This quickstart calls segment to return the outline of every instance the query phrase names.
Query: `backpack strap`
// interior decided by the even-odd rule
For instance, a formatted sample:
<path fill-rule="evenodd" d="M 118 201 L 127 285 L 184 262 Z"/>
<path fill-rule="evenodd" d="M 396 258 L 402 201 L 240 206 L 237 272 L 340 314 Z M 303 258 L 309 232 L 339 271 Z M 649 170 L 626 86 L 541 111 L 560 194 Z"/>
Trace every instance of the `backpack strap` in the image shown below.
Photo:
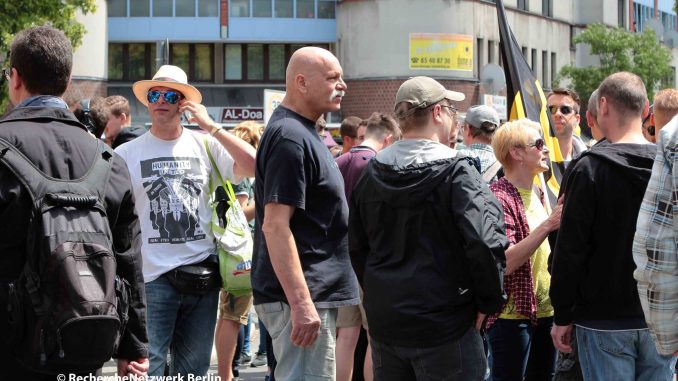
<path fill-rule="evenodd" d="M 497 160 L 495 162 L 482 173 L 482 177 L 485 182 L 488 183 L 494 178 L 502 167 L 501 163 Z"/>
<path fill-rule="evenodd" d="M 45 212 L 51 205 L 97 206 L 102 212 L 106 212 L 102 201 L 105 197 L 105 192 L 110 175 L 112 154 L 102 141 L 97 140 L 97 149 L 98 153 L 88 172 L 82 177 L 78 179 L 58 179 L 51 177 L 40 171 L 34 163 L 6 139 L 0 138 L 0 160 L 15 176 L 29 194 L 37 211 Z M 88 194 L 88 196 L 75 196 L 76 191 L 80 194 Z M 42 202 L 44 198 L 47 203 Z"/>

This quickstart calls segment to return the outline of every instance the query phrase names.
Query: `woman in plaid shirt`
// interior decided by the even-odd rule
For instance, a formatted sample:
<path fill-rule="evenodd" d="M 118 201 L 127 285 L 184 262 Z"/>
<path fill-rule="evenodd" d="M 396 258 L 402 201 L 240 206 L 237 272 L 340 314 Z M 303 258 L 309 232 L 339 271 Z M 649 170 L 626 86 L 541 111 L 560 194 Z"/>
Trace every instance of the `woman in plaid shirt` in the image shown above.
<path fill-rule="evenodd" d="M 508 299 L 502 311 L 488 320 L 488 334 L 492 359 L 492 376 L 495 381 L 509 380 L 513 381 L 530 380 L 550 380 L 553 376 L 556 352 L 550 337 L 550 330 L 553 323 L 553 310 L 549 296 L 550 276 L 547 269 L 547 261 L 550 251 L 547 239 L 548 234 L 559 228 L 561 205 L 557 206 L 550 217 L 547 213 L 542 192 L 534 185 L 534 177 L 548 169 L 548 149 L 540 136 L 540 125 L 525 118 L 505 124 L 498 129 L 492 141 L 492 147 L 505 172 L 505 176 L 489 187 L 503 206 L 506 234 L 511 245 L 506 252 L 506 273 L 504 280 Z"/>

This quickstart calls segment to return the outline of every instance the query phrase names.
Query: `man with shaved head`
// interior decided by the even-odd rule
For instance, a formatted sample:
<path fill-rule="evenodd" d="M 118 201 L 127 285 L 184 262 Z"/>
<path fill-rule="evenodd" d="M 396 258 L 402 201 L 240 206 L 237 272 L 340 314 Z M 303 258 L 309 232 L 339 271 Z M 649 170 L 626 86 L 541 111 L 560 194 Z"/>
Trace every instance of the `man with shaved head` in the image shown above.
<path fill-rule="evenodd" d="M 576 324 L 577 350 L 584 380 L 672 380 L 675 358 L 669 354 L 659 354 L 653 343 L 638 294 L 639 283 L 634 279 L 633 243 L 640 206 L 649 181 L 656 150 L 641 134 L 642 116 L 647 115 L 649 104 L 644 82 L 636 75 L 626 71 L 609 75 L 598 88 L 596 104 L 597 126 L 606 138 L 584 153 L 572 167 L 567 180 L 561 223 L 553 258 L 550 298 L 554 309 L 554 325 L 551 332 L 552 339 L 557 349 L 567 353 L 573 350 L 570 339 L 572 328 Z"/>
<path fill-rule="evenodd" d="M 256 224 L 252 282 L 256 312 L 271 333 L 276 360 L 275 379 L 279 381 L 298 380 L 335 379 L 335 340 L 337 307 L 357 305 L 359 301 L 357 281 L 349 260 L 347 235 L 348 211 L 341 174 L 327 148 L 315 130 L 315 121 L 324 113 L 338 111 L 347 86 L 342 79 L 342 69 L 336 57 L 329 51 L 314 47 L 306 47 L 296 51 L 291 57 L 286 74 L 286 97 L 273 113 L 262 137 L 256 161 Z"/>

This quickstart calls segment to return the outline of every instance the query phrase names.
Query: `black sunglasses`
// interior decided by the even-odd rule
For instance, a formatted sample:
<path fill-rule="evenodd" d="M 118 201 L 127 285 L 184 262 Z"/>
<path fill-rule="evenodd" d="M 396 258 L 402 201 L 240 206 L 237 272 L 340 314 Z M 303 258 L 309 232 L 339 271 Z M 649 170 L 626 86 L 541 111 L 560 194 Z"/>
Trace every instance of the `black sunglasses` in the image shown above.
<path fill-rule="evenodd" d="M 559 109 L 562 115 L 568 115 L 574 111 L 574 108 L 570 106 L 564 105 L 559 107 L 557 106 L 548 106 L 548 108 L 551 114 L 556 114 L 556 113 Z"/>
<path fill-rule="evenodd" d="M 181 93 L 175 91 L 169 90 L 165 91 L 153 90 L 149 90 L 147 94 L 147 99 L 149 103 L 157 103 L 161 96 L 163 96 L 164 100 L 169 104 L 175 105 L 182 97 Z"/>
<path fill-rule="evenodd" d="M 545 140 L 541 138 L 540 138 L 535 141 L 535 142 L 531 144 L 527 144 L 528 147 L 534 147 L 538 149 L 539 150 L 543 150 L 543 149 L 545 145 Z"/>

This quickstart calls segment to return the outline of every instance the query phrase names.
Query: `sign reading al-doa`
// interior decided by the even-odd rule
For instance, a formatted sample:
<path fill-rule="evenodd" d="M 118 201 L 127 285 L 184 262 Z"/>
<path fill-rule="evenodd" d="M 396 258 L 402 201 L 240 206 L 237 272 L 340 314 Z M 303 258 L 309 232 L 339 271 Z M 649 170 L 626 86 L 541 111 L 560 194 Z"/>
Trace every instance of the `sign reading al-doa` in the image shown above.
<path fill-rule="evenodd" d="M 409 64 L 409 69 L 435 69 L 448 70 L 473 71 L 473 37 L 469 35 L 429 33 L 410 33 L 409 38 L 410 61 Z"/>

